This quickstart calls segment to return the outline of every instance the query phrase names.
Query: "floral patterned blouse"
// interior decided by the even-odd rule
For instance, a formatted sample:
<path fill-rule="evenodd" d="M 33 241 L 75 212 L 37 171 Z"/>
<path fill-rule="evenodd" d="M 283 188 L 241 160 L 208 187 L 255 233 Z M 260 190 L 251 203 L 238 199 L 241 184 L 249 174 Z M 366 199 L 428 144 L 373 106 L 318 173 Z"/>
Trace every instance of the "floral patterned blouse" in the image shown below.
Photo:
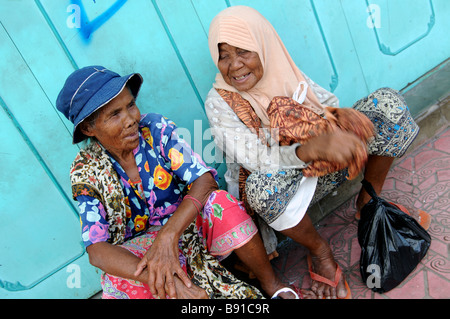
<path fill-rule="evenodd" d="M 177 135 L 175 123 L 159 114 L 150 113 L 142 116 L 139 128 L 140 136 L 140 145 L 133 151 L 141 180 L 132 182 L 119 163 L 108 153 L 114 168 L 118 174 L 125 198 L 126 208 L 126 230 L 125 239 L 132 238 L 144 231 L 151 225 L 164 225 L 177 208 L 181 201 L 183 192 L 185 188 L 206 172 L 210 172 L 217 181 L 217 172 L 206 165 L 198 154 L 194 153 L 188 144 Z M 78 195 L 76 198 L 78 202 L 82 232 L 82 239 L 86 247 L 92 244 L 109 240 L 107 215 L 103 204 L 97 199 L 88 195 Z"/>

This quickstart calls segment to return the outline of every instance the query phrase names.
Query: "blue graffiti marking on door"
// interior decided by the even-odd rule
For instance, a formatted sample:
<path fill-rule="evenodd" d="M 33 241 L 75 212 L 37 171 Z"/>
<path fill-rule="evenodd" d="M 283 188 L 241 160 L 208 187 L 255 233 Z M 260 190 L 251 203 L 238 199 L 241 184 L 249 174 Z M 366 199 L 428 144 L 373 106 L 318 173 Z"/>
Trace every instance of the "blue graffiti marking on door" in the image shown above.
<path fill-rule="evenodd" d="M 89 41 L 92 34 L 97 30 L 115 14 L 119 11 L 122 6 L 128 1 L 126 0 L 118 0 L 110 7 L 100 15 L 93 20 L 91 22 L 88 17 L 82 1 L 80 0 L 73 0 L 70 2 L 74 5 L 77 5 L 80 9 L 80 34 L 85 41 Z"/>

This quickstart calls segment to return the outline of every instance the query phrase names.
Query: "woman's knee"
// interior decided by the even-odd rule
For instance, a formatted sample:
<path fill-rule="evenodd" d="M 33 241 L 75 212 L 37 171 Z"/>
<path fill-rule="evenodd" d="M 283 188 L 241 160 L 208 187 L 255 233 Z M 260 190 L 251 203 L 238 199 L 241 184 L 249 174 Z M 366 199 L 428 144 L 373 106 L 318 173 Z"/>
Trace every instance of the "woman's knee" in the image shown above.
<path fill-rule="evenodd" d="M 246 210 L 243 203 L 236 198 L 225 190 L 215 190 L 210 196 L 209 204 L 214 213 L 216 217 L 220 216 L 222 220 L 227 219 L 231 217 L 238 217 L 235 215 L 241 215 L 245 217 L 250 217 Z"/>
<path fill-rule="evenodd" d="M 399 91 L 396 90 L 391 88 L 385 87 L 377 90 L 372 93 L 373 99 L 376 99 L 377 103 L 377 104 L 384 105 L 394 105 L 397 107 L 403 108 L 407 108 L 406 102 L 404 98 Z"/>

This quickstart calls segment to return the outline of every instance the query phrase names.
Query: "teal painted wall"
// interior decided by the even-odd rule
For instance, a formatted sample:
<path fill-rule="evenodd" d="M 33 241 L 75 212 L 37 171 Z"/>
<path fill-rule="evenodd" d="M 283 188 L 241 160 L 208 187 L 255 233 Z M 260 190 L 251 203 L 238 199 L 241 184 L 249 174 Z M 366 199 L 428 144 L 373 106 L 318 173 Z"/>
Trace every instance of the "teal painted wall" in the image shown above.
<path fill-rule="evenodd" d="M 272 22 L 300 68 L 314 80 L 338 96 L 343 106 L 350 106 L 358 99 L 384 85 L 400 90 L 447 59 L 450 52 L 449 32 L 450 0 L 148 0 L 0 0 L 0 298 L 87 298 L 99 290 L 99 271 L 90 265 L 81 242 L 76 205 L 70 197 L 69 167 L 78 150 L 71 142 L 72 125 L 55 110 L 55 99 L 66 77 L 75 69 L 92 64 L 101 64 L 121 73 L 141 72 L 145 80 L 138 103 L 143 112 L 159 112 L 171 118 L 188 132 L 186 138 L 201 155 L 212 141 L 204 132 L 209 126 L 203 109 L 203 102 L 217 71 L 209 56 L 207 37 L 209 23 L 219 11 L 230 5 L 249 5 L 259 10 Z M 416 105 L 412 113 L 417 114 L 424 106 Z"/>

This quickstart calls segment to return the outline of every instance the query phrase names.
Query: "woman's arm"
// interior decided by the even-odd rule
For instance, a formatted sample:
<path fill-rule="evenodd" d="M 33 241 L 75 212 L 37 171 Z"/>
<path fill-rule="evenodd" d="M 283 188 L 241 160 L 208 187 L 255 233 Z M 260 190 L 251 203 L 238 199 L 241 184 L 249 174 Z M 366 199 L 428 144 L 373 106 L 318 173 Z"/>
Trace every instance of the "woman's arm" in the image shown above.
<path fill-rule="evenodd" d="M 296 144 L 289 146 L 280 146 L 275 145 L 269 147 L 261 141 L 257 135 L 253 132 L 243 123 L 240 120 L 228 105 L 213 88 L 209 93 L 205 103 L 205 107 L 216 145 L 226 156 L 226 160 L 229 162 L 237 163 L 250 171 L 272 168 L 305 168 L 306 164 L 296 156 L 296 149 L 300 144 Z"/>
<path fill-rule="evenodd" d="M 272 147 L 268 147 L 261 143 L 257 135 L 243 124 L 228 105 L 215 90 L 211 90 L 206 101 L 206 111 L 211 127 L 213 131 L 214 139 L 218 147 L 226 154 L 227 160 L 238 163 L 245 168 L 251 171 L 274 167 L 279 168 L 305 168 L 310 161 L 317 160 L 323 160 L 338 163 L 344 165 L 348 164 L 360 154 L 367 152 L 366 147 L 354 134 L 341 131 L 312 138 L 308 142 L 303 145 L 297 143 L 290 146 Z"/>
<path fill-rule="evenodd" d="M 77 197 L 82 227 L 82 236 L 89 256 L 89 260 L 92 265 L 111 275 L 132 280 L 148 283 L 152 294 L 161 298 L 166 298 L 166 292 L 172 299 L 177 297 L 173 275 L 176 274 L 189 289 L 192 285 L 189 279 L 180 266 L 178 252 L 178 242 L 181 235 L 188 226 L 196 217 L 198 212 L 197 207 L 191 200 L 184 200 L 173 215 L 159 233 L 151 247 L 142 260 L 124 248 L 105 242 L 108 238 L 108 224 L 106 220 L 106 213 L 102 204 L 99 200 L 87 195 L 82 195 Z M 217 184 L 212 174 L 208 172 L 200 176 L 192 183 L 189 194 L 200 201 L 203 206 L 213 191 L 217 189 Z M 192 293 L 199 293 L 193 289 Z M 185 289 L 182 293 L 186 293 Z"/>
<path fill-rule="evenodd" d="M 147 270 L 148 275 L 146 280 L 153 295 L 163 298 L 168 294 L 170 298 L 176 298 L 175 279 L 179 282 L 179 278 L 188 288 L 192 285 L 189 279 L 182 269 L 179 260 L 179 240 L 181 235 L 195 218 L 202 207 L 197 208 L 192 200 L 187 200 L 182 201 L 173 214 L 159 232 L 151 247 L 137 266 L 135 276 L 140 275 L 142 271 Z M 165 160 L 163 168 L 190 186 L 189 194 L 197 199 L 203 204 L 217 187 L 215 177 L 217 172 L 206 165 L 198 154 L 194 153 L 190 146 L 183 139 L 178 136 L 176 123 L 169 119 L 157 114 L 149 114 L 147 119 L 148 135 L 152 137 L 149 141 L 154 151 L 158 153 Z"/>
<path fill-rule="evenodd" d="M 320 135 L 310 139 L 307 143 L 296 148 L 296 152 L 297 156 L 306 162 L 317 160 L 321 160 L 336 163 L 342 165 L 348 165 L 358 158 L 365 158 L 367 155 L 367 145 L 359 138 L 355 134 L 340 130 L 329 134 Z"/>
<path fill-rule="evenodd" d="M 153 295 L 157 295 L 161 298 L 165 298 L 166 294 L 171 298 L 177 298 L 177 293 L 175 288 L 174 275 L 177 275 L 188 288 L 193 285 L 179 264 L 178 247 L 179 238 L 189 225 L 196 217 L 200 208 L 196 206 L 192 200 L 188 199 L 184 199 L 165 225 L 163 226 L 151 247 L 136 266 L 134 276 L 142 277 L 144 271 L 147 271 L 145 282 L 147 282 Z M 199 177 L 194 181 L 188 194 L 198 200 L 203 206 L 206 202 L 213 191 L 217 189 L 217 183 L 211 174 L 208 172 Z"/>
<path fill-rule="evenodd" d="M 101 201 L 91 196 L 85 195 L 80 195 L 76 197 L 78 204 L 82 233 L 82 239 L 88 253 L 90 263 L 94 266 L 111 275 L 129 279 L 141 281 L 147 277 L 145 272 L 138 276 L 134 275 L 136 267 L 141 259 L 122 247 L 113 245 L 107 242 L 109 236 L 108 229 L 109 225 L 106 219 L 106 212 Z"/>
<path fill-rule="evenodd" d="M 135 274 L 137 266 L 141 259 L 122 247 L 113 245 L 107 242 L 98 242 L 87 247 L 87 251 L 89 256 L 89 260 L 92 265 L 111 275 L 132 280 L 143 282 L 147 282 L 148 275 L 146 270 L 142 271 L 139 275 Z"/>

